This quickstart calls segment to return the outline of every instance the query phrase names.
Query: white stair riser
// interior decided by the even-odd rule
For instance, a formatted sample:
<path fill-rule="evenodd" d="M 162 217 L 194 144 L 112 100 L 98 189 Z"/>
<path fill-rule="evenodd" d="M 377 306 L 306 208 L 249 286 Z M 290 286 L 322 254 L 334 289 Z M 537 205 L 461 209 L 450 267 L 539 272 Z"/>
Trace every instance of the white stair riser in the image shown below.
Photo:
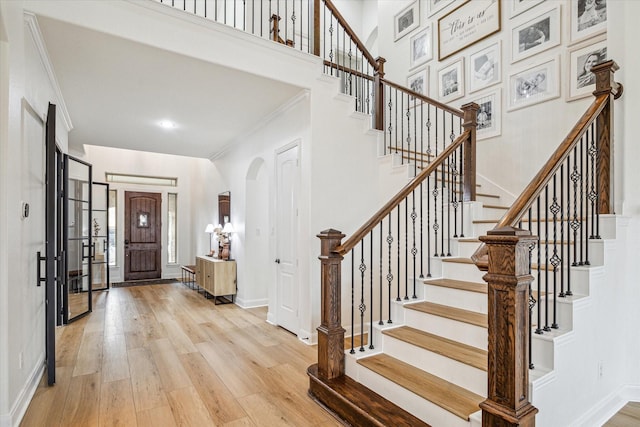
<path fill-rule="evenodd" d="M 584 263 L 587 259 L 587 251 L 588 253 L 588 257 L 589 265 L 596 266 L 604 265 L 604 240 L 589 240 L 588 245 L 588 250 L 584 246 L 582 249 L 582 256 L 580 246 L 578 246 L 576 251 L 578 262 L 582 259 Z M 540 253 L 540 258 L 542 263 L 544 263 L 546 257 L 550 259 L 554 256 L 554 247 L 552 241 L 546 246 L 543 241 L 540 246 L 535 248 L 531 253 L 531 259 L 533 263 L 537 263 L 538 257 L 538 250 Z M 575 249 L 572 243 L 569 245 L 566 244 L 562 245 L 557 245 L 555 249 L 555 254 L 559 257 L 569 260 L 573 263 L 575 259 L 574 252 Z"/>
<path fill-rule="evenodd" d="M 541 297 L 539 301 L 534 308 L 532 314 L 532 326 L 542 328 L 546 325 L 552 328 L 554 321 L 554 302 L 551 297 L 547 302 L 545 297 Z M 564 330 L 570 330 L 573 326 L 573 312 L 572 301 L 558 297 L 555 304 L 556 310 L 555 323 Z M 538 321 L 538 309 L 539 310 L 540 324 Z M 538 298 L 537 297 L 534 293 L 534 298 Z M 546 317 L 548 312 L 548 318 Z"/>
<path fill-rule="evenodd" d="M 484 207 L 482 211 L 482 216 L 477 219 L 485 219 L 496 220 L 501 219 L 508 210 L 509 209 L 494 208 L 490 208 Z M 498 205 L 498 204 L 494 202 L 493 205 Z"/>
<path fill-rule="evenodd" d="M 486 396 L 487 382 L 487 375 L 485 371 L 476 368 L 410 344 L 387 335 L 383 335 L 383 349 L 384 353 L 420 369 L 424 370 L 445 380 L 467 389 L 482 396 Z"/>
<path fill-rule="evenodd" d="M 482 242 L 476 241 L 463 241 L 455 240 L 452 244 L 452 251 L 454 254 L 454 256 L 466 258 L 470 258 L 473 254 L 480 246 Z"/>
<path fill-rule="evenodd" d="M 440 286 L 425 284 L 425 300 L 438 304 L 445 305 L 466 310 L 483 313 L 488 313 L 488 299 L 486 293 L 481 293 L 449 288 Z"/>
<path fill-rule="evenodd" d="M 482 283 L 484 282 L 483 275 L 484 277 L 485 272 L 481 271 L 473 264 L 449 262 L 444 257 L 442 264 L 442 276 L 448 279 Z"/>
<path fill-rule="evenodd" d="M 418 310 L 407 309 L 405 315 L 406 325 L 431 333 L 485 350 L 487 349 L 487 329 L 473 325 L 458 321 L 417 311 Z"/>
<path fill-rule="evenodd" d="M 565 292 L 568 290 L 568 285 L 570 285 L 571 292 L 575 295 L 589 295 L 589 268 L 581 267 L 578 268 L 572 267 L 570 271 L 570 279 L 568 284 L 566 273 L 563 275 L 564 279 L 564 284 L 563 284 Z M 547 290 L 546 284 L 548 280 L 548 291 L 553 294 L 554 276 L 553 272 L 549 271 L 547 276 L 544 270 L 540 271 L 540 277 L 538 280 L 538 270 L 532 270 L 532 275 L 534 279 L 532 283 L 532 290 L 540 289 L 542 292 Z M 556 293 L 561 293 L 561 287 L 560 272 L 557 272 L 556 281 Z"/>
<path fill-rule="evenodd" d="M 473 236 L 466 236 L 469 237 L 478 237 L 487 235 L 487 232 L 494 229 L 496 227 L 497 223 L 498 222 L 484 222 L 480 223 L 476 222 L 472 224 Z"/>
<path fill-rule="evenodd" d="M 359 367 L 357 380 L 364 385 L 405 410 L 427 423 L 433 426 L 462 427 L 470 427 L 470 423 L 456 416 L 442 408 L 424 399 L 410 391 L 360 365 Z"/>
<path fill-rule="evenodd" d="M 553 340 L 545 338 L 546 337 L 534 333 L 534 328 L 532 328 L 532 359 L 535 369 L 541 369 L 552 370 L 554 367 L 554 345 Z"/>

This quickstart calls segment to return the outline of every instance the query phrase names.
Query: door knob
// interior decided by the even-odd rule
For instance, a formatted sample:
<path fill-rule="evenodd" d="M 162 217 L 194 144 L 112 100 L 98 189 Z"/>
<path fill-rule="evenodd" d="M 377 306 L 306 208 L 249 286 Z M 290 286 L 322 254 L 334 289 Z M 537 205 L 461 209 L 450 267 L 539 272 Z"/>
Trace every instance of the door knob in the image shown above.
<path fill-rule="evenodd" d="M 278 264 L 280 264 L 280 259 L 279 258 L 274 261 Z"/>

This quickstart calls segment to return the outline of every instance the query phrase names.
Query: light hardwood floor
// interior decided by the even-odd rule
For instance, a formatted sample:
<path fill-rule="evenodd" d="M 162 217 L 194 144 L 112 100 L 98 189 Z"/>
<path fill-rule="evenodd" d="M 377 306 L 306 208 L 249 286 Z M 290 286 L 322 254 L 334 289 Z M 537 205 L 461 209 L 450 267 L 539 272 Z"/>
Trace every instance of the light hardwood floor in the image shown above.
<path fill-rule="evenodd" d="M 317 346 L 307 346 L 285 330 L 266 323 L 266 308 L 244 310 L 233 304 L 219 305 L 179 283 L 113 289 L 95 294 L 93 314 L 57 330 L 57 384 L 48 388 L 44 377 L 22 421 L 22 426 L 240 426 L 338 426 L 342 425 L 308 397 L 307 367 L 317 360 Z"/>
<path fill-rule="evenodd" d="M 635 427 L 640 426 L 640 402 L 629 402 L 615 415 L 609 420 L 604 424 L 604 427 Z"/>

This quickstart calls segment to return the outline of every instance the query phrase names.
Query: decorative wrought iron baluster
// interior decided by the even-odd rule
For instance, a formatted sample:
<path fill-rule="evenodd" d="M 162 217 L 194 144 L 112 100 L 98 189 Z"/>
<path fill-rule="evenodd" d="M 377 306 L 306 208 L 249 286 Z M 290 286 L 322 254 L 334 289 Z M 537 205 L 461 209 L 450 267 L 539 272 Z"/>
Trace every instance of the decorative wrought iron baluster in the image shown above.
<path fill-rule="evenodd" d="M 395 138 L 396 154 L 398 154 L 398 90 L 394 88 L 395 96 L 395 101 L 394 116 Z"/>
<path fill-rule="evenodd" d="M 567 278 L 567 283 L 565 296 L 571 296 L 571 266 L 575 265 L 575 259 L 571 262 L 571 254 L 572 244 L 571 239 L 573 227 L 571 219 L 571 185 L 572 181 L 571 177 L 572 173 L 571 164 L 571 156 L 569 155 L 566 160 L 567 166 L 566 168 L 567 172 L 566 186 L 567 198 L 567 216 L 566 220 L 568 225 L 567 230 Z"/>
<path fill-rule="evenodd" d="M 594 125 L 592 122 L 591 129 L 591 142 L 588 153 L 591 166 L 591 187 L 588 195 L 591 205 L 591 234 L 589 239 L 594 239 L 598 238 L 596 231 L 596 208 L 597 194 L 595 186 L 596 180 L 596 162 L 597 150 L 595 142 L 595 132 Z"/>
<path fill-rule="evenodd" d="M 578 258 L 578 231 L 580 227 L 580 223 L 578 219 L 578 183 L 581 179 L 580 173 L 578 171 L 578 162 L 577 147 L 574 147 L 573 158 L 573 171 L 571 175 L 571 179 L 573 183 L 573 209 L 574 207 L 573 215 L 573 219 L 571 222 L 571 227 L 573 231 L 574 260 L 572 266 L 577 266 L 580 264 L 577 262 Z"/>
<path fill-rule="evenodd" d="M 355 333 L 355 250 L 352 249 L 351 252 L 351 347 L 350 354 L 355 354 L 355 345 L 354 341 Z"/>
<path fill-rule="evenodd" d="M 386 239 L 388 246 L 388 267 L 387 274 L 386 278 L 388 283 L 389 303 L 389 316 L 388 323 L 392 323 L 391 314 L 391 292 L 393 278 L 391 256 L 392 258 L 392 245 L 394 240 L 392 234 L 392 214 L 390 211 L 388 218 L 388 234 Z M 398 298 L 395 300 L 399 300 L 399 296 Z"/>
<path fill-rule="evenodd" d="M 565 242 L 564 229 L 564 212 L 563 205 L 565 204 L 564 193 L 564 164 L 561 164 L 560 169 L 560 185 L 559 183 L 560 191 L 560 221 L 560 243 L 561 241 L 560 250 L 560 293 L 556 295 L 559 297 L 565 297 L 565 291 L 564 293 L 565 284 L 564 280 L 565 272 L 565 268 L 564 249 L 565 247 L 569 248 L 569 243 Z M 568 267 L 566 271 L 569 271 Z"/>
<path fill-rule="evenodd" d="M 459 149 L 459 172 L 460 170 L 459 177 L 459 190 L 460 212 L 460 237 L 464 238 L 464 192 L 464 166 L 463 168 L 464 162 L 464 145 L 461 145 Z"/>
<path fill-rule="evenodd" d="M 532 287 L 530 282 L 528 287 L 529 299 L 529 306 L 528 304 L 529 312 L 529 325 L 533 325 L 533 310 L 537 302 L 534 297 Z M 528 350 L 529 364 L 529 369 L 534 369 L 535 367 L 533 362 L 532 349 L 532 335 L 529 330 L 528 336 L 529 346 Z M 529 246 L 529 274 L 531 274 L 532 251 L 537 245 L 533 244 Z M 532 217 L 531 209 L 529 209 L 529 229 L 531 230 L 532 225 L 531 221 Z"/>
<path fill-rule="evenodd" d="M 438 257 L 438 233 L 440 226 L 438 223 L 437 197 L 438 195 L 437 170 L 435 173 L 436 177 L 434 177 L 434 187 L 432 193 L 434 201 L 434 221 L 433 225 L 434 237 L 434 257 Z"/>
<path fill-rule="evenodd" d="M 421 181 L 419 189 L 420 215 L 420 279 L 424 279 L 424 241 L 423 234 L 424 226 L 423 221 L 424 217 L 423 204 L 423 199 L 424 195 L 423 190 L 423 184 Z M 421 167 L 424 168 L 424 162 L 423 129 L 420 124 L 421 143 Z M 424 102 L 420 106 L 420 112 L 421 118 L 420 123 L 422 124 L 424 117 L 424 113 L 423 108 Z"/>
<path fill-rule="evenodd" d="M 543 219 L 544 223 L 545 235 L 545 261 L 544 266 L 539 266 L 539 268 L 544 268 L 545 284 L 545 318 L 544 331 L 550 331 L 549 322 L 549 228 L 548 230 L 549 219 L 548 215 L 549 211 L 549 205 L 548 201 L 549 191 L 549 186 L 547 185 L 544 190 L 545 196 L 545 215 Z"/>
<path fill-rule="evenodd" d="M 444 247 L 444 221 L 445 217 L 444 213 L 445 201 L 445 188 L 446 168 L 445 164 L 441 164 L 441 171 L 440 175 L 441 179 L 441 188 L 440 195 L 441 205 L 440 203 L 441 214 L 440 216 L 443 229 L 440 234 L 441 238 L 441 256 L 444 257 L 445 256 Z M 442 150 L 444 151 L 446 147 L 446 115 L 445 111 L 442 111 Z"/>
<path fill-rule="evenodd" d="M 379 305 L 379 320 L 378 325 L 384 325 L 383 318 L 383 258 L 383 225 L 384 219 L 380 222 L 379 245 Z"/>
<path fill-rule="evenodd" d="M 397 261 L 397 276 L 396 280 L 397 284 L 397 301 L 401 301 L 400 294 L 401 294 L 400 290 L 401 274 L 400 272 L 401 268 L 400 256 L 401 250 L 400 251 L 401 244 L 400 240 L 401 233 L 400 235 L 401 208 L 399 203 L 397 209 L 397 255 L 396 253 Z"/>
<path fill-rule="evenodd" d="M 557 303 L 556 299 L 557 291 L 557 279 L 558 267 L 561 263 L 561 259 L 558 255 L 557 246 L 558 245 L 557 238 L 557 215 L 561 210 L 561 208 L 557 201 L 556 186 L 557 188 L 556 178 L 556 174 L 553 175 L 553 194 L 552 203 L 550 207 L 550 210 L 553 216 L 553 253 L 550 259 L 550 262 L 553 267 L 553 319 L 551 327 L 558 330 L 557 317 Z"/>
<path fill-rule="evenodd" d="M 407 156 L 407 163 L 410 163 L 411 157 L 411 146 L 410 123 L 410 115 L 411 117 L 410 108 L 410 100 L 408 94 L 406 97 L 407 99 L 407 105 L 405 114 L 407 121 L 406 137 L 407 149 L 406 154 L 407 152 L 406 158 Z M 405 97 L 405 96 L 403 96 L 403 102 Z M 405 157 L 403 154 L 403 158 Z"/>
<path fill-rule="evenodd" d="M 537 249 L 536 253 L 537 257 L 537 301 L 541 301 L 541 286 L 542 288 L 541 279 L 541 243 L 540 239 L 541 233 L 540 196 L 536 197 L 536 206 L 537 216 L 536 214 L 537 222 Z M 541 328 L 542 320 L 542 313 L 540 305 L 538 303 L 537 316 L 537 323 L 535 333 L 538 334 L 543 334 L 543 329 Z"/>
<path fill-rule="evenodd" d="M 580 224 L 580 265 L 586 265 L 584 255 L 584 249 L 586 245 L 586 237 L 588 229 L 588 225 L 586 228 L 583 223 L 585 216 L 584 210 L 585 200 L 584 190 L 585 182 L 584 183 L 585 177 L 588 177 L 588 172 L 585 176 L 584 160 L 584 156 L 585 152 L 584 147 L 584 140 L 587 135 L 583 135 L 580 140 L 580 146 L 579 150 L 580 158 L 580 167 L 581 175 L 580 188 L 580 214 L 579 218 Z"/>
<path fill-rule="evenodd" d="M 413 259 L 413 275 L 412 279 L 413 285 L 413 293 L 412 298 L 415 299 L 417 298 L 416 291 L 416 284 L 415 280 L 416 276 L 416 256 L 418 252 L 416 245 L 416 219 L 417 217 L 415 201 L 415 189 L 412 192 L 412 211 L 411 215 L 412 223 L 412 231 L 413 235 L 411 252 Z"/>
<path fill-rule="evenodd" d="M 366 266 L 364 258 L 364 238 L 360 243 L 361 251 L 361 255 L 359 269 L 361 277 L 360 302 L 359 308 L 360 314 L 360 326 L 361 330 L 360 335 L 360 347 L 359 351 L 363 352 L 365 351 L 364 344 L 364 319 L 366 308 L 364 297 L 364 286 L 365 278 Z"/>
<path fill-rule="evenodd" d="M 409 258 L 408 253 L 409 255 L 408 240 L 408 227 L 409 229 L 408 220 L 408 196 L 405 200 L 405 212 L 404 219 L 405 231 L 404 235 L 405 247 L 405 252 L 404 256 L 405 264 L 405 292 L 404 299 L 407 300 L 409 299 L 408 294 L 409 269 L 408 266 Z"/>
<path fill-rule="evenodd" d="M 233 27 L 236 28 L 236 12 L 237 8 L 236 4 L 236 0 L 233 0 Z"/>

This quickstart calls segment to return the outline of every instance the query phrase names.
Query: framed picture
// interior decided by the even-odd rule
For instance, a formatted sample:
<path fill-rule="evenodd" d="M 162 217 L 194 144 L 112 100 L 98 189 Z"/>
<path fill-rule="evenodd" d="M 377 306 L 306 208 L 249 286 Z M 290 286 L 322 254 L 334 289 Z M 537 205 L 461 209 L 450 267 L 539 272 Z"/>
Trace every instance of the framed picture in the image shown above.
<path fill-rule="evenodd" d="M 607 5 L 606 0 L 575 0 L 570 2 L 569 14 L 570 16 L 570 39 L 572 44 L 606 31 L 607 11 Z"/>
<path fill-rule="evenodd" d="M 512 28 L 512 62 L 516 62 L 551 48 L 560 44 L 560 3 L 553 8 L 535 16 L 535 17 Z"/>
<path fill-rule="evenodd" d="M 555 57 L 540 64 L 515 72 L 509 76 L 508 110 L 513 110 L 546 101 L 560 96 L 559 79 L 559 58 Z"/>
<path fill-rule="evenodd" d="M 603 36 L 586 44 L 579 45 L 569 50 L 568 54 L 569 58 L 568 65 L 569 69 L 567 74 L 569 79 L 567 99 L 569 101 L 589 96 L 595 89 L 595 75 L 589 70 L 595 65 L 607 60 L 607 48 L 606 41 Z"/>
<path fill-rule="evenodd" d="M 432 39 L 432 26 L 428 25 L 427 27 L 410 37 L 410 68 L 414 68 L 429 61 L 433 58 Z"/>
<path fill-rule="evenodd" d="M 438 71 L 438 96 L 441 101 L 448 102 L 464 96 L 464 57 L 443 68 Z"/>
<path fill-rule="evenodd" d="M 500 31 L 500 22 L 501 17 L 500 12 L 500 0 L 474 0 L 464 3 L 438 20 L 438 55 L 440 61 L 478 42 L 491 35 Z"/>
<path fill-rule="evenodd" d="M 476 135 L 478 140 L 497 136 L 501 134 L 501 112 L 502 114 L 501 103 L 502 97 L 500 88 L 497 88 L 495 91 L 479 95 L 475 98 L 472 101 L 479 105 L 479 109 L 477 115 L 477 131 Z"/>
<path fill-rule="evenodd" d="M 428 78 L 428 69 L 426 66 L 425 68 L 415 72 L 411 74 L 407 77 L 407 87 L 416 92 L 423 95 L 428 96 L 429 91 L 428 90 L 429 81 Z M 414 97 L 410 95 L 409 100 L 413 103 Z"/>
<path fill-rule="evenodd" d="M 456 1 L 460 1 L 461 0 L 428 0 L 428 16 L 431 16 L 439 12 Z M 463 0 L 461 1 L 466 1 L 467 0 Z"/>
<path fill-rule="evenodd" d="M 506 0 L 510 2 L 508 7 L 509 11 L 509 17 L 512 18 L 528 10 L 541 3 L 546 0 Z"/>
<path fill-rule="evenodd" d="M 395 42 L 419 26 L 419 2 L 416 0 L 408 6 L 395 15 L 394 20 L 394 26 Z"/>
<path fill-rule="evenodd" d="M 471 54 L 469 58 L 469 92 L 471 93 L 501 82 L 501 42 L 499 41 L 481 50 Z"/>

